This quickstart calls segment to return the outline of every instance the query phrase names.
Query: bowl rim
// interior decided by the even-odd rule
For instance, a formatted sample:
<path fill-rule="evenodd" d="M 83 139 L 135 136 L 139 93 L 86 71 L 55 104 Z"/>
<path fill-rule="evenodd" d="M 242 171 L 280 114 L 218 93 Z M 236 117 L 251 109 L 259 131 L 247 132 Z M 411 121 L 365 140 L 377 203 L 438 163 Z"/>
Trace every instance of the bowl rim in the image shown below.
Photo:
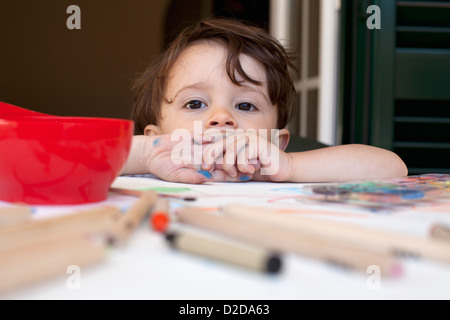
<path fill-rule="evenodd" d="M 0 116 L 0 123 L 3 121 L 15 123 L 15 122 L 40 123 L 53 123 L 57 124 L 66 123 L 78 124 L 101 123 L 107 124 L 108 123 L 128 123 L 133 125 L 134 121 L 130 119 L 115 118 L 99 117 L 94 117 L 72 116 L 48 116 L 12 115 L 10 116 Z"/>

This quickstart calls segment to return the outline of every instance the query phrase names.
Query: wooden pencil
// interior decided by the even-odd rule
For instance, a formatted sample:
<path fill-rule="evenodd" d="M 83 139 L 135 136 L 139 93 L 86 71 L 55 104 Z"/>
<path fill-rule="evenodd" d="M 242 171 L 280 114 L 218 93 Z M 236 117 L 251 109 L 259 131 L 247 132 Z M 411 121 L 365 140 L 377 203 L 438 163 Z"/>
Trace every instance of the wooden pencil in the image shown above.
<path fill-rule="evenodd" d="M 127 211 L 123 213 L 116 206 L 103 206 L 72 213 L 57 216 L 53 218 L 32 219 L 22 223 L 0 228 L 0 292 L 22 286 L 53 275 L 63 274 L 69 265 L 84 266 L 104 259 L 106 245 L 110 243 L 118 244 L 125 240 L 150 210 L 157 198 L 157 194 L 152 191 L 142 193 Z"/>
<path fill-rule="evenodd" d="M 66 271 L 68 267 L 74 265 L 81 268 L 103 261 L 106 255 L 106 247 L 104 242 L 99 242 L 93 241 L 87 237 L 79 235 L 71 235 L 67 237 L 61 237 L 56 241 L 52 240 L 42 241 L 5 251 L 0 252 L 0 293 L 5 293 L 49 278 L 53 276 L 64 276 L 68 277 Z"/>
<path fill-rule="evenodd" d="M 401 266 L 397 260 L 391 256 L 359 250 L 349 248 L 331 243 L 320 237 L 313 237 L 294 231 L 252 222 L 248 220 L 197 211 L 196 208 L 183 208 L 176 211 L 177 221 L 203 228 L 249 242 L 260 245 L 268 249 L 284 253 L 294 253 L 314 258 L 347 268 L 366 272 L 368 267 L 375 265 L 379 267 L 382 274 L 386 276 L 398 276 L 401 272 Z"/>
<path fill-rule="evenodd" d="M 256 223 L 281 227 L 285 229 L 293 230 L 301 234 L 318 237 L 337 244 L 351 248 L 383 254 L 387 254 L 399 257 L 426 258 L 443 262 L 450 263 L 450 246 L 443 241 L 421 237 L 404 233 L 396 233 L 389 231 L 373 228 L 360 226 L 354 223 L 327 220 L 304 217 L 294 217 L 280 214 L 273 210 L 257 207 L 248 207 L 240 205 L 226 205 L 221 211 L 224 215 L 250 221 Z"/>
<path fill-rule="evenodd" d="M 111 192 L 123 195 L 138 197 L 140 197 L 144 191 L 135 189 L 118 188 L 114 188 L 112 187 L 108 190 Z"/>
<path fill-rule="evenodd" d="M 28 220 L 31 218 L 32 208 L 26 205 L 18 205 L 14 206 L 10 206 L 0 207 L 0 227 L 3 227 L 23 222 Z"/>
<path fill-rule="evenodd" d="M 122 214 L 117 207 L 109 206 L 102 206 L 86 210 L 62 215 L 52 218 L 39 219 L 27 221 L 27 222 L 6 227 L 0 229 L 0 252 L 11 249 L 29 245 L 33 243 L 48 241 L 57 241 L 61 238 L 71 236 L 94 234 L 101 235 L 105 237 L 111 237 L 115 231 L 114 227 Z"/>
<path fill-rule="evenodd" d="M 115 237 L 114 241 L 116 244 L 120 244 L 124 242 L 130 235 L 134 229 L 138 226 L 145 216 L 149 214 L 152 208 L 156 202 L 158 198 L 158 194 L 154 191 L 150 190 L 151 191 L 142 192 L 139 197 L 125 213 L 118 221 L 115 230 Z"/>
<path fill-rule="evenodd" d="M 442 224 L 434 224 L 430 230 L 430 234 L 431 238 L 436 239 L 437 239 L 449 242 L 450 240 L 450 227 Z"/>
<path fill-rule="evenodd" d="M 139 197 L 144 193 L 148 191 L 153 191 L 151 190 L 145 190 L 129 189 L 123 188 L 111 187 L 109 190 L 110 192 L 118 194 L 123 195 L 138 197 Z M 161 198 L 169 198 L 178 199 L 186 201 L 195 201 L 196 199 L 197 198 L 191 196 L 187 196 L 185 197 L 171 194 L 159 193 L 158 192 L 158 196 Z"/>

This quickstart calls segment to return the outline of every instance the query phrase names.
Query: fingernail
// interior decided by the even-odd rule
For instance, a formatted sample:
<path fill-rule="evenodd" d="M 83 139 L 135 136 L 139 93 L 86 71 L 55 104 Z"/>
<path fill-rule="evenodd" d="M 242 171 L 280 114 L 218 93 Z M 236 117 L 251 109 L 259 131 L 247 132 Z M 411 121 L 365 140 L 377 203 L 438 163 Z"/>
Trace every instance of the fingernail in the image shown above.
<path fill-rule="evenodd" d="M 201 168 L 203 168 L 205 170 L 209 170 L 211 166 L 211 165 L 206 163 L 202 163 Z"/>
<path fill-rule="evenodd" d="M 240 181 L 248 181 L 252 178 L 250 176 L 246 175 L 241 175 L 239 178 Z"/>
<path fill-rule="evenodd" d="M 210 172 L 205 170 L 201 170 L 197 171 L 197 172 L 203 175 L 207 178 L 210 179 L 212 176 Z"/>
<path fill-rule="evenodd" d="M 255 167 L 252 165 L 248 165 L 247 168 L 248 173 L 253 174 L 255 171 Z"/>

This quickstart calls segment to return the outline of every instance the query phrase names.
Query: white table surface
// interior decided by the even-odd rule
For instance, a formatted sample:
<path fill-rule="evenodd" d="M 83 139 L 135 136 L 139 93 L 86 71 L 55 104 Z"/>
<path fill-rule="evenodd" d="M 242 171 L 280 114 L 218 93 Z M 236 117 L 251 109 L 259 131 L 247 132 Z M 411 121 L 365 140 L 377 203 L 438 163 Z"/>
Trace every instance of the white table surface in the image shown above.
<path fill-rule="evenodd" d="M 115 299 L 190 300 L 267 300 L 332 299 L 450 299 L 450 264 L 426 260 L 418 260 L 406 259 L 402 260 L 403 274 L 396 278 L 381 278 L 379 284 L 375 286 L 370 273 L 346 270 L 308 257 L 291 254 L 283 255 L 281 272 L 274 274 L 264 274 L 175 250 L 169 247 L 162 234 L 152 231 L 147 218 L 134 232 L 123 246 L 110 248 L 104 261 L 81 269 L 79 288 L 72 288 L 66 284 L 71 274 L 62 274 L 1 295 L 0 299 Z M 450 223 L 450 214 L 437 214 L 429 215 L 409 213 L 386 217 L 380 216 L 372 218 L 370 223 L 381 224 L 391 221 L 393 226 L 409 226 L 418 230 L 437 217 Z M 123 197 L 125 202 L 132 197 Z M 135 180 L 144 184 L 148 181 Z M 157 186 L 165 185 L 162 181 Z M 106 201 L 115 202 L 110 198 Z"/>

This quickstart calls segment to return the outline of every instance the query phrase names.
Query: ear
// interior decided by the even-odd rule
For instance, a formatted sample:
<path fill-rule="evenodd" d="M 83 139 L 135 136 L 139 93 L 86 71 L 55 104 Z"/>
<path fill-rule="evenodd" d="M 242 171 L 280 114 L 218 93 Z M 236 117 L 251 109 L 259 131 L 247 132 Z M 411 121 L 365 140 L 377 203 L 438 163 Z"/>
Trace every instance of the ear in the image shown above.
<path fill-rule="evenodd" d="M 287 147 L 290 139 L 290 132 L 286 129 L 282 129 L 280 130 L 279 131 L 279 146 L 280 150 L 284 151 Z"/>
<path fill-rule="evenodd" d="M 144 130 L 144 135 L 149 136 L 159 135 L 161 134 L 161 130 L 160 127 L 152 124 L 153 125 L 147 125 Z"/>

